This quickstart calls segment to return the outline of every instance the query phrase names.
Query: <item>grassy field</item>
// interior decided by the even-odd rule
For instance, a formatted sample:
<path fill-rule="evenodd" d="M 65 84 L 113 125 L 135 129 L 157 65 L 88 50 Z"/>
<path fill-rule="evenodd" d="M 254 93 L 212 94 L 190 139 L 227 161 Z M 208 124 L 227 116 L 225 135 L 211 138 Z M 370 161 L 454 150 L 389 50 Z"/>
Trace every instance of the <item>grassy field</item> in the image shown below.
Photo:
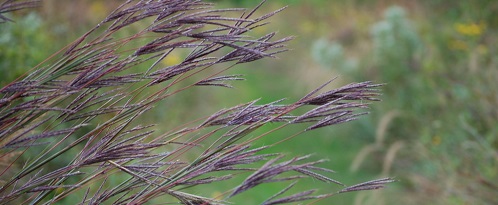
<path fill-rule="evenodd" d="M 271 0 L 260 10 L 261 14 L 289 5 L 285 11 L 272 18 L 270 25 L 251 31 L 256 35 L 275 30 L 280 37 L 296 36 L 288 45 L 292 50 L 281 54 L 278 59 L 267 59 L 239 66 L 228 73 L 245 75 L 246 80 L 233 82 L 234 89 L 197 88 L 157 107 L 144 118 L 160 125 L 160 131 L 166 131 L 176 124 L 210 114 L 220 109 L 258 99 L 260 103 L 268 103 L 284 98 L 291 103 L 325 82 L 338 76 L 329 89 L 352 82 L 369 81 L 384 83 L 382 101 L 371 105 L 370 114 L 356 121 L 299 135 L 269 150 L 298 155 L 314 154 L 313 159 L 329 158 L 322 166 L 337 171 L 332 177 L 348 185 L 379 177 L 394 177 L 399 181 L 382 190 L 343 194 L 314 203 L 317 204 L 497 204 L 498 182 L 498 58 L 496 46 L 498 38 L 498 2 L 481 0 L 475 1 L 401 1 L 379 0 L 371 1 Z M 84 33 L 108 13 L 117 3 L 109 1 L 62 1 L 47 0 L 36 12 L 24 11 L 15 14 L 16 22 L 2 25 L 0 35 L 0 87 L 5 85 Z M 271 184 L 233 200 L 237 204 L 256 204 L 286 186 Z M 298 187 L 317 188 L 322 195 L 343 188 L 334 184 L 325 184 L 309 179 L 299 183 Z M 197 194 L 215 197 L 233 184 L 214 184 L 207 189 L 199 187 L 193 191 Z M 258 1 L 219 1 L 217 7 L 254 7 Z M 280 141 L 285 132 L 274 132 L 256 143 L 266 145 Z M 160 63 L 172 66 L 185 57 L 186 53 L 174 53 Z M 271 125 L 262 129 L 261 134 L 275 127 Z M 298 126 L 287 131 L 304 129 Z M 18 49 L 7 49 L 15 45 Z"/>

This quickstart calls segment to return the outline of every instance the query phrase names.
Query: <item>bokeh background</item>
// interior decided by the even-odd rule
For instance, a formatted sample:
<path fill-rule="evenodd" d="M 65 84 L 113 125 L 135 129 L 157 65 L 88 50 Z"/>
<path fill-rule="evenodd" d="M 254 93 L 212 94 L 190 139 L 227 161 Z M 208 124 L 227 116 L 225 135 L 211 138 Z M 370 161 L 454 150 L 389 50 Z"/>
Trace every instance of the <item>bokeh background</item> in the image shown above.
<path fill-rule="evenodd" d="M 292 35 L 297 38 L 288 45 L 292 51 L 279 55 L 279 59 L 267 59 L 237 67 L 229 72 L 245 75 L 246 81 L 233 83 L 234 89 L 205 89 L 193 90 L 159 106 L 146 117 L 151 121 L 160 124 L 159 129 L 167 130 L 169 126 L 180 124 L 230 106 L 261 98 L 260 103 L 270 102 L 283 98 L 295 100 L 332 78 L 339 76 L 331 85 L 337 87 L 350 82 L 369 81 L 384 83 L 382 102 L 372 104 L 370 114 L 354 122 L 317 130 L 306 135 L 299 136 L 277 147 L 275 151 L 300 155 L 313 153 L 314 157 L 330 159 L 323 165 L 338 172 L 331 177 L 349 185 L 366 180 L 388 176 L 395 177 L 400 181 L 383 190 L 339 195 L 315 204 L 349 204 L 498 204 L 498 85 L 498 57 L 497 53 L 498 25 L 498 1 L 488 0 L 463 1 L 447 0 L 420 1 L 404 0 L 269 0 L 259 12 L 262 14 L 289 5 L 285 11 L 272 19 L 270 25 L 253 31 L 254 36 L 277 30 L 280 37 Z M 0 28 L 0 86 L 6 85 L 87 31 L 107 15 L 121 1 L 87 0 L 44 0 L 42 8 L 15 12 L 13 19 L 17 22 L 3 24 Z M 256 204 L 283 187 L 275 185 L 267 185 L 235 200 L 239 204 Z M 309 180 L 298 185 L 307 188 L 321 188 L 320 193 L 330 193 L 341 189 L 335 185 Z M 260 1 L 230 0 L 216 0 L 216 7 L 254 7 Z M 197 191 L 209 196 L 215 196 L 230 187 L 216 184 Z M 166 66 L 178 63 L 184 54 L 175 52 L 163 61 Z M 279 132 L 258 143 L 267 145 L 288 135 Z"/>

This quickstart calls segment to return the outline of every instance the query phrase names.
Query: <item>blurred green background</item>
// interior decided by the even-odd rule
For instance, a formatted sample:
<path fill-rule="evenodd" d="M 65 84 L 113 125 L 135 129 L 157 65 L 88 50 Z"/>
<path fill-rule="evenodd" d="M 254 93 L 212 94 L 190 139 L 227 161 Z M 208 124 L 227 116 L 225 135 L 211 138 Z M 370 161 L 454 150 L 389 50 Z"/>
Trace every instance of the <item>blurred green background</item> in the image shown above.
<path fill-rule="evenodd" d="M 354 122 L 317 130 L 295 138 L 278 147 L 274 151 L 297 155 L 314 154 L 314 158 L 326 158 L 330 160 L 323 165 L 337 171 L 332 177 L 349 185 L 366 180 L 387 176 L 395 177 L 400 181 L 383 190 L 344 194 L 321 201 L 315 204 L 453 204 L 498 204 L 498 57 L 497 53 L 498 27 L 498 2 L 490 0 L 463 1 L 445 0 L 424 1 L 362 0 L 270 0 L 258 13 L 262 14 L 289 5 L 284 12 L 271 19 L 271 25 L 252 31 L 255 36 L 276 30 L 281 37 L 292 35 L 297 38 L 288 45 L 293 50 L 280 55 L 278 59 L 267 59 L 233 68 L 230 73 L 245 74 L 246 81 L 233 83 L 235 89 L 197 88 L 157 107 L 157 112 L 148 113 L 152 122 L 168 122 L 161 129 L 189 121 L 227 107 L 261 98 L 260 103 L 286 98 L 291 102 L 336 76 L 340 77 L 331 85 L 337 87 L 348 83 L 368 80 L 386 84 L 383 88 L 382 102 L 372 104 L 371 114 Z M 43 60 L 87 31 L 115 7 L 120 1 L 87 0 L 69 1 L 45 0 L 42 9 L 13 13 L 15 22 L 0 25 L 0 87 L 5 85 L 23 74 Z M 252 192 L 250 199 L 246 194 L 234 199 L 237 204 L 256 204 L 281 189 L 279 185 L 268 185 Z M 336 185 L 304 180 L 299 186 L 303 189 L 320 188 L 320 193 L 330 193 L 341 189 Z M 217 7 L 254 7 L 259 1 L 217 0 Z M 212 197 L 224 191 L 229 186 L 219 184 L 198 191 Z M 259 143 L 268 144 L 289 135 L 278 131 Z M 164 64 L 175 64 L 182 58 L 180 53 L 165 58 Z M 304 127 L 294 127 L 298 131 Z"/>

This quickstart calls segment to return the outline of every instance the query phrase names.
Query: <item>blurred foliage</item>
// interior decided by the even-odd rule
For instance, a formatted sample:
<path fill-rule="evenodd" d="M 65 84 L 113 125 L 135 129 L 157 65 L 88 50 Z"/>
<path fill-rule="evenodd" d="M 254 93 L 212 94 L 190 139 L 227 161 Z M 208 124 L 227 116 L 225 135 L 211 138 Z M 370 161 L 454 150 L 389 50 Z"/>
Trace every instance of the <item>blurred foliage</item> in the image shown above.
<path fill-rule="evenodd" d="M 2 87 L 20 76 L 46 58 L 46 51 L 50 52 L 51 44 L 52 40 L 49 33 L 43 31 L 44 27 L 43 23 L 39 16 L 35 13 L 30 13 L 21 18 L 17 18 L 15 23 L 10 22 L 2 24 L 0 32 L 0 71 L 1 75 L 0 86 Z M 44 48 L 42 52 L 40 52 L 40 48 Z M 10 49 L 14 47 L 17 49 Z"/>
<path fill-rule="evenodd" d="M 326 67 L 330 65 L 333 65 L 335 69 L 339 69 L 340 71 L 345 73 L 352 74 L 358 72 L 358 63 L 357 59 L 349 58 L 345 55 L 343 46 L 337 42 L 328 42 L 326 39 L 322 38 L 315 41 L 311 49 L 311 54 L 314 60 L 323 66 Z"/>
<path fill-rule="evenodd" d="M 384 167 L 383 174 L 400 176 L 405 187 L 394 192 L 402 193 L 391 202 L 402 200 L 413 202 L 413 204 L 498 204 L 494 195 L 498 189 L 498 129 L 498 114 L 495 110 L 498 105 L 497 83 L 498 72 L 495 50 L 488 46 L 496 41 L 496 26 L 489 27 L 496 20 L 485 14 L 490 14 L 490 10 L 497 9 L 497 4 L 471 5 L 465 3 L 441 2 L 435 8 L 423 7 L 428 16 L 417 16 L 418 22 L 412 23 L 407 19 L 406 10 L 398 6 L 386 8 L 383 19 L 371 26 L 370 47 L 369 52 L 362 51 L 360 58 L 361 71 L 354 73 L 345 73 L 355 78 L 373 80 L 387 83 L 384 100 L 375 113 L 384 115 L 372 120 L 371 124 L 379 124 L 375 143 L 364 148 L 357 160 L 376 159 L 383 159 Z M 318 59 L 330 59 L 328 67 L 344 67 L 343 63 L 335 59 L 339 58 L 346 59 L 341 45 L 336 42 L 328 45 L 320 40 L 315 43 L 327 48 L 312 48 L 312 52 L 324 55 Z M 452 5 L 450 10 L 462 14 L 456 17 L 443 12 L 434 12 L 441 4 Z M 472 8 L 483 9 L 483 14 L 474 17 Z M 358 49 L 359 45 L 353 45 L 346 48 L 350 50 Z M 323 65 L 324 60 L 316 60 Z M 386 121 L 382 119 L 395 118 Z"/>
<path fill-rule="evenodd" d="M 384 19 L 372 26 L 371 33 L 373 44 L 374 65 L 384 73 L 379 76 L 383 77 L 382 82 L 386 82 L 396 84 L 405 82 L 410 76 L 410 71 L 417 69 L 416 60 L 417 52 L 419 52 L 422 45 L 410 22 L 406 18 L 405 10 L 397 6 L 391 6 L 384 13 Z"/>

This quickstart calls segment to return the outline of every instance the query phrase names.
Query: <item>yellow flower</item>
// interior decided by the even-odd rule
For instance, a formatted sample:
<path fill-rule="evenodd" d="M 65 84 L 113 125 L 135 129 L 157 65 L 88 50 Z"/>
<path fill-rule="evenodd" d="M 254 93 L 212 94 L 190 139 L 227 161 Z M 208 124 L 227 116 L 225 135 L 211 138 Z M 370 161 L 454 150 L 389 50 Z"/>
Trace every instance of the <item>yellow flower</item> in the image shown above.
<path fill-rule="evenodd" d="M 437 135 L 435 136 L 433 136 L 432 139 L 432 144 L 435 146 L 440 145 L 442 141 L 441 137 Z"/>
<path fill-rule="evenodd" d="M 100 20 L 101 19 L 105 18 L 108 13 L 107 8 L 104 2 L 105 1 L 95 1 L 90 4 L 90 8 L 89 10 L 93 18 Z"/>
<path fill-rule="evenodd" d="M 466 36 L 479 36 L 485 31 L 486 27 L 486 25 L 482 22 L 478 24 L 476 23 L 465 24 L 461 23 L 456 23 L 454 26 L 455 30 L 459 33 Z"/>
<path fill-rule="evenodd" d="M 223 198 L 223 196 L 224 194 L 218 191 L 216 191 L 212 194 L 212 198 L 216 200 L 222 200 Z"/>
<path fill-rule="evenodd" d="M 172 52 L 174 53 L 171 53 L 162 60 L 161 63 L 166 66 L 170 66 L 180 64 L 182 60 L 179 54 Z"/>
<path fill-rule="evenodd" d="M 483 54 L 488 54 L 488 48 L 484 45 L 481 44 L 477 46 L 477 50 L 479 53 L 480 54 L 485 55 Z"/>
<path fill-rule="evenodd" d="M 55 189 L 55 193 L 58 194 L 62 193 L 64 190 L 64 188 L 63 187 L 59 187 Z"/>
<path fill-rule="evenodd" d="M 303 33 L 308 34 L 313 32 L 317 29 L 316 26 L 316 22 L 309 21 L 305 21 L 301 23 L 299 27 Z"/>
<path fill-rule="evenodd" d="M 256 36 L 264 35 L 268 33 L 268 30 L 269 26 L 262 26 L 258 27 L 252 30 L 252 32 L 254 32 Z"/>
<path fill-rule="evenodd" d="M 468 46 L 466 42 L 459 40 L 452 40 L 449 45 L 452 50 L 467 50 L 468 48 Z"/>

